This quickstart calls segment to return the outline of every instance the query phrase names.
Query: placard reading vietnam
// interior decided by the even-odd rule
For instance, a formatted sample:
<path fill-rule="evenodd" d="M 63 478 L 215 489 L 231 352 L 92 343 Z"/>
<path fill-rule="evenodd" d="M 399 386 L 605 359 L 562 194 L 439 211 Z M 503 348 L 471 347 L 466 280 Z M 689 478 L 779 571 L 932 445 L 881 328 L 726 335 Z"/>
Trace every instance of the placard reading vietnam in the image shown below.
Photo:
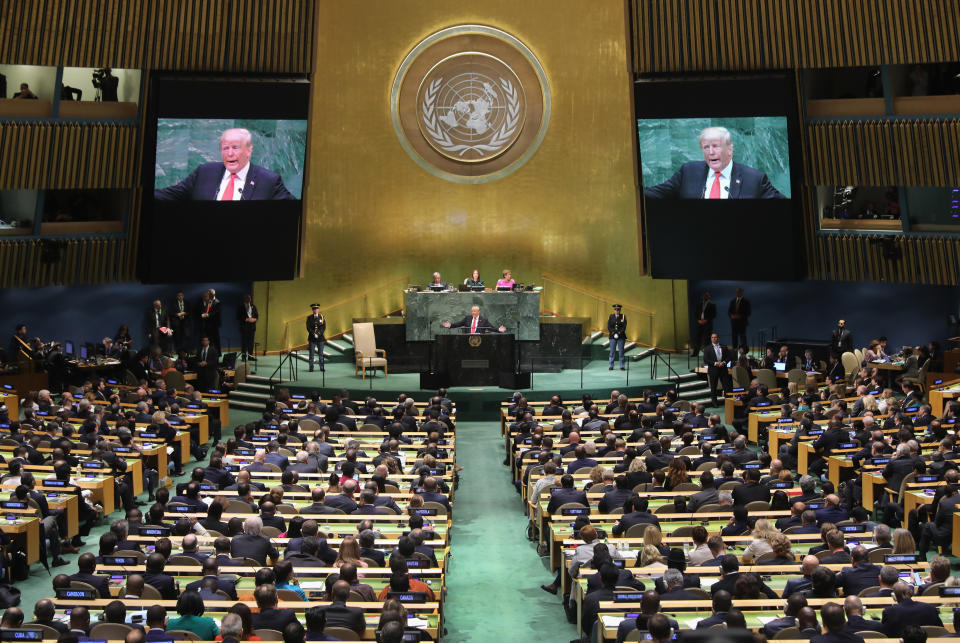
<path fill-rule="evenodd" d="M 717 118 L 637 119 L 642 177 L 647 199 L 788 199 L 791 195 L 788 131 L 786 117 L 757 116 L 753 117 Z"/>
<path fill-rule="evenodd" d="M 227 119 L 162 119 L 157 120 L 157 146 L 154 180 L 154 198 L 163 201 L 183 201 L 300 200 L 302 195 L 307 129 L 307 120 Z"/>

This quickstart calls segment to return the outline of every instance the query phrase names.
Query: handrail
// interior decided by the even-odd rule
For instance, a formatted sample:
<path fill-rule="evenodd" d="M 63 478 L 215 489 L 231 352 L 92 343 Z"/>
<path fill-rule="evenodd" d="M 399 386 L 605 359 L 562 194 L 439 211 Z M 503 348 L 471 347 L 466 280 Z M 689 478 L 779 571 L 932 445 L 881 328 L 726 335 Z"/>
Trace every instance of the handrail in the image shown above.
<path fill-rule="evenodd" d="M 581 315 L 590 317 L 593 330 L 600 330 L 606 332 L 606 321 L 613 303 L 620 303 L 626 313 L 635 315 L 641 318 L 646 317 L 646 324 L 641 321 L 632 325 L 628 323 L 627 335 L 630 340 L 637 344 L 650 347 L 655 346 L 654 325 L 656 313 L 624 303 L 620 300 L 598 295 L 558 279 L 548 273 L 541 273 L 544 290 L 540 300 L 543 307 L 552 297 L 550 296 L 559 291 L 568 290 L 574 302 L 566 301 L 562 307 L 568 308 L 563 314 L 575 316 Z M 552 306 L 552 310 L 560 310 L 562 306 Z M 645 332 L 646 338 L 641 334 Z"/>
<path fill-rule="evenodd" d="M 658 379 L 657 374 L 658 376 L 657 366 L 659 362 L 663 362 L 674 377 L 680 377 L 680 374 L 672 368 L 671 361 L 671 353 L 659 349 L 655 349 L 651 356 L 650 367 L 650 379 Z M 667 353 L 667 358 L 665 361 L 662 354 Z"/>

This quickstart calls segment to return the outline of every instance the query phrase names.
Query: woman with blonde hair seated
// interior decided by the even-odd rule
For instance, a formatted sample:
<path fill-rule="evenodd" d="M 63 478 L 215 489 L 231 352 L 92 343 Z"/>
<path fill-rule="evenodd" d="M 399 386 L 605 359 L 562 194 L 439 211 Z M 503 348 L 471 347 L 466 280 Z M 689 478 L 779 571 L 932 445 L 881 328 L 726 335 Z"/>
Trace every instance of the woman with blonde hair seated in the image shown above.
<path fill-rule="evenodd" d="M 645 545 L 642 549 L 638 556 L 637 567 L 648 569 L 667 569 L 664 557 L 658 549 L 652 545 Z"/>
<path fill-rule="evenodd" d="M 914 538 L 909 530 L 902 528 L 897 528 L 893 534 L 893 554 L 913 554 L 917 552 L 917 547 Z"/>
<path fill-rule="evenodd" d="M 368 565 L 365 561 L 361 560 L 361 556 L 359 543 L 353 535 L 349 535 L 344 538 L 342 542 L 336 559 L 333 566 L 338 568 L 348 563 L 360 567 L 366 568 Z"/>
<path fill-rule="evenodd" d="M 759 557 L 774 550 L 770 541 L 773 537 L 781 534 L 767 518 L 761 518 L 756 521 L 754 528 L 751 533 L 753 539 L 741 556 L 741 560 L 746 564 L 751 564 Z"/>
<path fill-rule="evenodd" d="M 669 548 L 662 541 L 662 533 L 659 527 L 655 525 L 648 525 L 644 531 L 643 535 L 644 547 L 651 546 L 658 550 L 662 556 L 667 556 L 669 553 Z"/>

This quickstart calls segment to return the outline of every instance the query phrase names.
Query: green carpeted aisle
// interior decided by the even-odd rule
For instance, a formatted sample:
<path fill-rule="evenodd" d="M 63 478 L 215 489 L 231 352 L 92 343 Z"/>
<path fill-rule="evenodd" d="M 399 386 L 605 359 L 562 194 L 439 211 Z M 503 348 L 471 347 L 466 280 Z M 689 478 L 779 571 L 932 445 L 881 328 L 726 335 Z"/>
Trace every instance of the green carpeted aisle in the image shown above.
<path fill-rule="evenodd" d="M 455 515 L 451 534 L 452 558 L 447 579 L 448 594 L 445 611 L 449 642 L 478 641 L 568 641 L 576 637 L 576 629 L 566 621 L 559 597 L 546 594 L 538 586 L 552 582 L 553 576 L 536 552 L 536 545 L 526 540 L 527 517 L 522 513 L 519 496 L 511 483 L 509 469 L 503 466 L 503 443 L 497 422 L 461 421 L 457 422 L 457 461 L 464 466 L 459 487 L 455 495 Z"/>

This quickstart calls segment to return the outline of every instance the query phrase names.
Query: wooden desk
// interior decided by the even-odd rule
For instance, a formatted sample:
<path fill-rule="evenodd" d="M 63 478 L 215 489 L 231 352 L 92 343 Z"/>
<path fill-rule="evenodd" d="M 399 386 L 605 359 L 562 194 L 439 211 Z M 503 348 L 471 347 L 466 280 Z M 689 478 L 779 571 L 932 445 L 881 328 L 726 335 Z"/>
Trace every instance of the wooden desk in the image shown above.
<path fill-rule="evenodd" d="M 19 398 L 16 392 L 4 392 L 0 394 L 0 404 L 6 405 L 8 410 L 8 416 L 11 421 L 16 421 L 19 417 Z"/>
<path fill-rule="evenodd" d="M 15 521 L 0 519 L 0 529 L 11 536 L 22 550 L 26 553 L 28 565 L 40 560 L 40 519 L 35 517 L 21 518 Z"/>
<path fill-rule="evenodd" d="M 862 496 L 862 506 L 869 511 L 873 511 L 875 503 L 882 493 L 887 481 L 883 476 L 882 470 L 876 470 L 872 471 L 865 471 L 861 473 Z"/>
<path fill-rule="evenodd" d="M 944 408 L 948 402 L 953 400 L 960 396 L 960 380 L 955 380 L 933 389 L 928 392 L 928 396 L 929 402 L 932 408 L 932 414 L 936 417 L 942 417 Z"/>

